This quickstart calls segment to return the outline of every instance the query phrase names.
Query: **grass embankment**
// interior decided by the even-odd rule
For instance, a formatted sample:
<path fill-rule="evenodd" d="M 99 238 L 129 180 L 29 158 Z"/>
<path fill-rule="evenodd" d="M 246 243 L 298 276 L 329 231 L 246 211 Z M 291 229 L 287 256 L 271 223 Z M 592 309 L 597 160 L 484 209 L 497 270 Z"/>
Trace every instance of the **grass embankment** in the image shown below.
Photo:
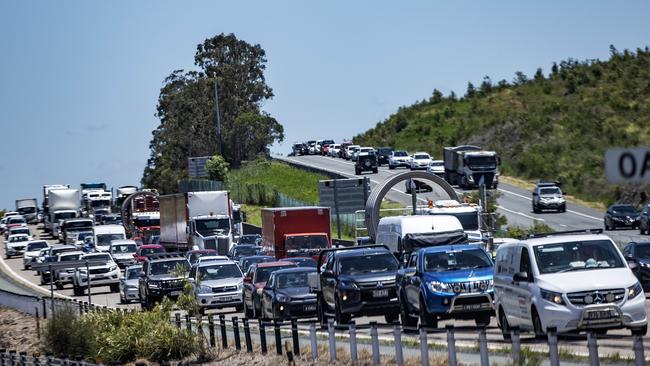
<path fill-rule="evenodd" d="M 436 89 L 429 98 L 407 107 L 401 107 L 392 115 L 369 130 L 355 137 L 353 142 L 368 146 L 390 146 L 411 151 L 429 151 L 437 158 L 441 157 L 443 147 L 470 144 L 497 151 L 502 159 L 501 173 L 524 180 L 553 179 L 561 181 L 566 192 L 579 199 L 588 202 L 599 202 L 603 207 L 617 201 L 639 203 L 644 200 L 649 189 L 648 185 L 617 186 L 606 183 L 603 163 L 605 150 L 612 147 L 643 146 L 650 144 L 650 66 L 650 51 L 647 47 L 633 52 L 619 52 L 612 48 L 610 60 L 565 61 L 553 65 L 550 73 L 545 73 L 540 68 L 533 78 L 517 72 L 514 81 L 494 82 L 487 76 L 479 86 L 468 85 L 466 94 L 460 98 L 455 95 L 444 96 Z"/>

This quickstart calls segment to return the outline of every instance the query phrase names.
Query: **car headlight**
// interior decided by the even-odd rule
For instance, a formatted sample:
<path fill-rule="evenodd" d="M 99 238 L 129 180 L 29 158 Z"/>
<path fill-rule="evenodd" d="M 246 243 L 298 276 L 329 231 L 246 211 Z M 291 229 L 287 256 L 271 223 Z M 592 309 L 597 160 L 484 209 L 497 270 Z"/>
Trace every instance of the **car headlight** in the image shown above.
<path fill-rule="evenodd" d="M 650 261 L 649 263 L 641 262 L 640 261 L 639 265 L 644 268 L 650 268 Z"/>
<path fill-rule="evenodd" d="M 109 269 L 110 272 L 112 272 L 118 269 L 117 265 L 113 265 L 115 266 L 111 266 Z"/>
<path fill-rule="evenodd" d="M 277 301 L 280 302 L 287 302 L 289 299 L 286 295 L 280 294 L 279 293 L 276 297 Z"/>
<path fill-rule="evenodd" d="M 152 281 L 147 283 L 148 287 L 152 289 L 156 289 L 160 288 L 160 284 L 161 283 Z"/>
<path fill-rule="evenodd" d="M 239 283 L 237 286 L 237 290 L 240 291 L 238 290 L 243 290 L 243 283 Z"/>
<path fill-rule="evenodd" d="M 353 281 L 341 281 L 340 283 L 340 287 L 356 289 L 358 288 L 357 284 Z"/>
<path fill-rule="evenodd" d="M 632 299 L 634 298 L 643 292 L 641 284 L 638 281 L 637 283 L 627 289 L 628 291 L 628 299 Z"/>
<path fill-rule="evenodd" d="M 435 281 L 431 281 L 429 285 L 432 291 L 435 292 L 451 292 L 451 290 L 449 286 L 449 284 L 443 282 Z"/>
<path fill-rule="evenodd" d="M 199 288 L 199 293 L 211 293 L 212 291 L 212 287 L 205 285 L 200 285 Z"/>
<path fill-rule="evenodd" d="M 542 298 L 547 301 L 560 305 L 564 305 L 564 301 L 561 293 L 550 291 L 544 289 L 540 289 L 540 293 Z"/>

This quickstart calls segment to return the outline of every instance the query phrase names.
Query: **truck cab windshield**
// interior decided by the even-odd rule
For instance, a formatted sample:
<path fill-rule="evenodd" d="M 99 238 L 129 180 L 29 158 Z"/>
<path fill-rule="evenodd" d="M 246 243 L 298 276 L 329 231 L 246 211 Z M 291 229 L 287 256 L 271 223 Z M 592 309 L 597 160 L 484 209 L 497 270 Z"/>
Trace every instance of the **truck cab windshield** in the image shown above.
<path fill-rule="evenodd" d="M 291 236 L 287 237 L 285 245 L 286 245 L 286 250 L 295 250 L 316 249 L 327 248 L 328 244 L 327 235 L 298 235 L 296 236 Z"/>
<path fill-rule="evenodd" d="M 160 226 L 160 219 L 150 219 L 152 218 L 147 219 L 135 218 L 134 221 L 134 225 L 138 227 L 143 227 Z"/>
<path fill-rule="evenodd" d="M 466 164 L 470 169 L 475 170 L 489 170 L 496 169 L 497 163 L 495 157 L 489 156 L 484 157 L 466 157 Z"/>
<path fill-rule="evenodd" d="M 221 233 L 225 235 L 229 234 L 230 230 L 230 223 L 228 219 L 202 219 L 195 222 L 196 227 L 196 231 L 203 236 L 211 236 L 216 234 Z"/>

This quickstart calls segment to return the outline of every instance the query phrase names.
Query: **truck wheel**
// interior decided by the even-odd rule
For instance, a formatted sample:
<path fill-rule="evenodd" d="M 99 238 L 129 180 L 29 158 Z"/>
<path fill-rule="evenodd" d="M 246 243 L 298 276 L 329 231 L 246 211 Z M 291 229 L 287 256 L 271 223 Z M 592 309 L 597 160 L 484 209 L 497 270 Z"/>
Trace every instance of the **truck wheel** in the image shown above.
<path fill-rule="evenodd" d="M 422 327 L 429 328 L 438 328 L 438 321 L 436 315 L 429 314 L 426 308 L 426 305 L 423 298 L 420 297 L 419 309 L 420 321 Z"/>

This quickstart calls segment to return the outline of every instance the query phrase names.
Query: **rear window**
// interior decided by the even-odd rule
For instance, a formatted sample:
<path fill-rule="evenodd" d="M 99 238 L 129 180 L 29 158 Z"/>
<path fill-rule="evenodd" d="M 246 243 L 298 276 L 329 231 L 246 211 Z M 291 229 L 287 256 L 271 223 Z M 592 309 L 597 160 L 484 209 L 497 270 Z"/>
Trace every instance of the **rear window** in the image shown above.
<path fill-rule="evenodd" d="M 398 267 L 398 263 L 395 257 L 391 254 L 386 253 L 384 254 L 375 254 L 353 257 L 341 258 L 340 263 L 340 273 L 343 274 L 370 273 L 376 273 L 390 271 L 395 271 Z"/>
<path fill-rule="evenodd" d="M 287 268 L 291 268 L 294 266 L 275 266 L 273 267 L 257 268 L 255 279 L 256 284 L 257 283 L 262 282 L 266 282 L 272 273 L 278 270 Z"/>

